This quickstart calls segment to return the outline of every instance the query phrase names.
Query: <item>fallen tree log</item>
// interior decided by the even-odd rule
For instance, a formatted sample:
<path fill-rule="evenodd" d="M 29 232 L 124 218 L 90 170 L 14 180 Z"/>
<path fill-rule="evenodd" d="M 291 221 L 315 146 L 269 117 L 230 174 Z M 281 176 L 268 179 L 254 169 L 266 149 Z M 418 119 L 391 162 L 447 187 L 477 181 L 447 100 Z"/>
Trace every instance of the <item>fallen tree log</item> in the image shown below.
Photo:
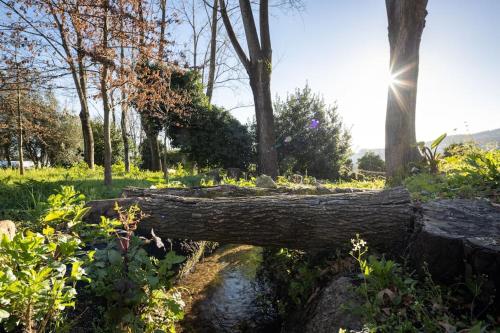
<path fill-rule="evenodd" d="M 229 243 L 284 247 L 313 250 L 330 250 L 349 247 L 349 239 L 358 234 L 369 243 L 371 248 L 388 253 L 398 253 L 404 249 L 413 230 L 413 217 L 409 194 L 404 188 L 394 188 L 389 190 L 352 193 L 317 195 L 285 195 L 244 197 L 192 198 L 173 196 L 160 191 L 145 191 L 144 196 L 95 201 L 88 203 L 91 209 L 86 219 L 95 220 L 101 215 L 115 216 L 114 208 L 115 202 L 124 208 L 136 203 L 147 216 L 143 220 L 139 225 L 139 231 L 148 232 L 153 228 L 156 235 L 163 238 L 186 238 L 196 240 L 205 240 Z"/>
<path fill-rule="evenodd" d="M 184 197 L 199 197 L 204 198 L 227 197 L 269 196 L 270 195 L 319 195 L 345 193 L 354 193 L 367 191 L 362 189 L 348 188 L 329 188 L 322 186 L 308 186 L 286 187 L 269 188 L 249 187 L 241 187 L 233 185 L 217 185 L 219 186 L 206 187 L 182 188 L 144 189 L 146 188 L 129 187 L 125 188 L 122 193 L 122 197 L 144 197 L 155 196 L 160 194 Z"/>

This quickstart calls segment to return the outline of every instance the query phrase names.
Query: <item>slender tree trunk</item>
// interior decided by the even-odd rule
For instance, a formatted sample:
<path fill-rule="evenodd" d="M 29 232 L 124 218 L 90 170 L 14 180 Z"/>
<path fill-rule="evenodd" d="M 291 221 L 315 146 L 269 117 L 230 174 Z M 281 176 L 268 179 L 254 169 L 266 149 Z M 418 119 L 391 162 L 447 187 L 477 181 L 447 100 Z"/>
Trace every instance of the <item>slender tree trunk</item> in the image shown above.
<path fill-rule="evenodd" d="M 249 77 L 254 99 L 257 128 L 258 150 L 258 165 L 259 173 L 268 175 L 274 178 L 278 176 L 278 169 L 277 154 L 275 144 L 274 121 L 271 92 L 270 88 L 272 65 L 272 52 L 270 36 L 268 5 L 268 0 L 261 0 L 259 6 L 259 35 L 255 22 L 250 1 L 248 0 L 240 0 L 239 4 L 247 45 L 249 57 L 240 45 L 229 18 L 226 7 L 225 0 L 219 0 L 221 11 L 221 16 L 229 38 L 237 55 L 244 66 Z"/>
<path fill-rule="evenodd" d="M 64 26 L 64 20 L 60 20 L 56 13 L 56 11 L 51 7 L 53 18 L 58 28 L 61 39 L 61 41 L 75 86 L 80 104 L 80 118 L 84 143 L 84 160 L 92 170 L 94 167 L 94 143 L 93 134 L 90 122 L 90 116 L 87 99 L 86 81 L 86 71 L 84 61 L 85 53 L 84 55 L 83 38 L 79 29 L 73 24 L 75 27 L 76 41 L 76 50 L 77 54 L 76 65 L 72 54 L 67 35 L 67 32 Z M 78 12 L 78 1 L 75 8 Z"/>
<path fill-rule="evenodd" d="M 24 167 L 23 146 L 23 126 L 22 122 L 21 103 L 21 96 L 19 87 L 18 85 L 17 88 L 17 114 L 18 136 L 18 145 L 19 169 L 20 175 L 24 175 Z M 19 79 L 16 80 L 18 80 L 18 84 L 19 86 Z"/>
<path fill-rule="evenodd" d="M 125 172 L 130 172 L 130 152 L 129 145 L 128 122 L 128 104 L 126 92 L 125 75 L 125 49 L 122 41 L 120 44 L 120 77 L 122 81 L 122 86 L 120 90 L 121 96 L 121 100 L 120 104 L 121 108 L 121 133 L 124 149 L 124 160 Z M 122 16 L 124 15 L 123 4 L 120 0 L 120 11 Z M 123 19 L 120 23 L 120 30 L 123 30 Z"/>
<path fill-rule="evenodd" d="M 390 69 L 393 79 L 388 94 L 386 121 L 386 143 L 385 154 L 387 177 L 394 182 L 401 181 L 404 176 L 408 174 L 411 163 L 418 161 L 419 155 L 416 145 L 416 139 L 415 122 L 420 42 L 425 23 L 427 0 L 386 0 L 390 49 Z"/>
<path fill-rule="evenodd" d="M 93 133 L 90 121 L 90 114 L 87 101 L 86 72 L 84 61 L 83 44 L 83 40 L 79 32 L 77 35 L 77 45 L 78 49 L 77 54 L 77 61 L 78 75 L 76 75 L 76 68 L 71 69 L 75 72 L 73 76 L 74 82 L 77 89 L 80 102 L 81 110 L 79 115 L 81 123 L 84 142 L 84 159 L 90 169 L 94 169 L 94 142 Z"/>
<path fill-rule="evenodd" d="M 114 95 L 112 90 L 109 90 L 109 98 L 110 108 L 112 123 L 112 129 L 115 130 L 116 128 L 116 113 L 115 106 L 116 108 L 115 102 Z"/>
<path fill-rule="evenodd" d="M 121 99 L 122 97 L 121 108 L 121 130 L 122 138 L 124 146 L 124 160 L 125 170 L 127 173 L 130 172 L 130 147 L 129 143 L 128 124 L 128 105 L 125 99 L 126 97 L 125 93 L 122 89 L 121 95 L 122 93 Z"/>
<path fill-rule="evenodd" d="M 159 41 L 158 56 L 160 61 L 163 61 L 164 59 L 165 36 L 166 26 L 166 11 L 167 1 L 165 0 L 160 0 L 161 17 L 160 26 L 160 34 Z"/>
<path fill-rule="evenodd" d="M 207 87 L 206 94 L 210 103 L 212 98 L 214 86 L 216 65 L 216 59 L 217 37 L 218 10 L 218 0 L 214 0 L 213 4 L 211 26 L 210 55 L 209 68 Z"/>
<path fill-rule="evenodd" d="M 166 125 L 165 124 L 164 131 L 164 149 L 163 154 L 162 167 L 164 175 L 164 179 L 167 180 L 168 180 L 168 175 L 167 156 L 167 130 L 168 126 Z"/>
<path fill-rule="evenodd" d="M 7 166 L 9 169 L 12 165 L 12 163 L 10 155 L 10 144 L 5 144 L 4 147 L 4 154 L 7 161 Z"/>
<path fill-rule="evenodd" d="M 108 64 L 104 62 L 102 65 L 100 81 L 100 88 L 102 97 L 104 116 L 104 126 L 103 130 L 104 140 L 104 184 L 109 187 L 112 183 L 111 163 L 112 157 L 112 151 L 110 133 L 110 107 L 107 89 L 108 71 L 109 71 Z M 104 51 L 108 48 L 108 13 L 109 5 L 108 0 L 103 0 L 104 17 L 102 42 Z"/>

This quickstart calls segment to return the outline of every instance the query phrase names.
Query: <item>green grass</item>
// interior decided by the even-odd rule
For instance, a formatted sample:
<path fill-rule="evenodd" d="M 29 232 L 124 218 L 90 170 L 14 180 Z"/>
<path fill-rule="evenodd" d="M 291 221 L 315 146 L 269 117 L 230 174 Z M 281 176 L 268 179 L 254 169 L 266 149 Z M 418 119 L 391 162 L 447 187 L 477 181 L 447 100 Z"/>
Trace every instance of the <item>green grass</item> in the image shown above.
<path fill-rule="evenodd" d="M 7 218 L 18 220 L 34 220 L 43 212 L 48 197 L 53 194 L 63 186 L 73 186 L 79 192 L 83 193 L 88 200 L 111 198 L 120 196 L 122 189 L 128 186 L 148 187 L 165 183 L 162 172 L 154 172 L 134 170 L 129 174 L 125 174 L 119 167 L 113 167 L 113 184 L 109 188 L 103 185 L 103 169 L 97 166 L 94 171 L 79 165 L 68 169 L 60 168 L 50 168 L 26 170 L 24 176 L 20 176 L 18 170 L 0 170 L 0 219 Z"/>
<path fill-rule="evenodd" d="M 163 173 L 147 171 L 133 167 L 130 173 L 125 173 L 123 165 L 119 164 L 113 166 L 113 185 L 107 188 L 103 183 L 103 168 L 97 165 L 94 170 L 90 170 L 85 164 L 79 164 L 69 168 L 49 168 L 26 170 L 24 176 L 20 176 L 18 170 L 0 169 L 0 219 L 11 219 L 17 221 L 25 220 L 30 221 L 36 220 L 45 210 L 48 197 L 56 192 L 63 186 L 73 186 L 75 190 L 85 195 L 88 201 L 93 200 L 119 197 L 125 187 L 131 186 L 145 188 L 153 186 L 158 187 L 210 186 L 215 184 L 212 180 L 202 174 L 193 174 L 179 165 L 174 169 L 170 169 L 168 183 L 164 178 Z M 357 181 L 333 183 L 329 182 L 323 185 L 331 188 L 338 187 L 345 188 L 349 187 L 369 189 L 383 188 L 385 184 L 382 179 L 370 181 Z M 255 177 L 248 180 L 236 180 L 224 177 L 221 183 L 249 187 L 255 186 Z M 284 177 L 280 177 L 279 186 L 310 186 L 288 182 Z"/>

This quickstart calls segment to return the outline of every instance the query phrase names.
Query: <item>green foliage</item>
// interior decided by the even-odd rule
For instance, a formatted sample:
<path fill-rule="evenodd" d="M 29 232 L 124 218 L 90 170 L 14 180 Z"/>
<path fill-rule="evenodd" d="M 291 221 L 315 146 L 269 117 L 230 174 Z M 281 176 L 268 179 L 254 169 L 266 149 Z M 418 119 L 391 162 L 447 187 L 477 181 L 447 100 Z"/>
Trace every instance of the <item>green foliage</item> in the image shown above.
<path fill-rule="evenodd" d="M 78 235 L 73 232 L 73 228 L 80 224 L 85 209 L 78 202 L 83 199 L 80 195 L 76 194 L 72 188 L 63 188 L 61 193 L 50 197 L 49 204 L 50 208 L 42 223 L 54 223 L 65 227 L 56 229 L 46 224 L 41 233 L 36 233 L 29 230 L 17 233 L 12 240 L 4 236 L 0 243 L 0 302 L 2 310 L 0 321 L 8 331 L 14 330 L 17 326 L 21 326 L 27 331 L 47 332 L 61 325 L 64 318 L 64 310 L 68 307 L 74 307 L 76 295 L 76 282 L 85 279 L 84 261 L 80 256 L 83 244 Z"/>
<path fill-rule="evenodd" d="M 284 101 L 279 100 L 275 101 L 275 128 L 277 141 L 276 146 L 278 152 L 279 166 L 282 174 L 290 174 L 294 173 L 307 174 L 322 179 L 336 180 L 340 178 L 342 168 L 348 161 L 350 153 L 350 134 L 344 127 L 337 111 L 337 106 L 327 106 L 321 97 L 312 93 L 307 85 L 304 89 L 298 89 Z"/>
<path fill-rule="evenodd" d="M 94 160 L 96 164 L 103 166 L 104 164 L 104 126 L 102 122 L 98 121 L 92 121 L 91 123 L 94 140 Z M 112 159 L 111 163 L 114 164 L 120 161 L 123 161 L 124 151 L 123 142 L 119 128 L 112 126 L 110 128 L 110 133 L 112 153 Z"/>
<path fill-rule="evenodd" d="M 445 133 L 436 138 L 432 143 L 430 147 L 425 146 L 425 142 L 418 142 L 417 146 L 421 154 L 424 159 L 424 162 L 428 169 L 431 174 L 436 174 L 438 171 L 438 165 L 441 154 L 437 152 L 439 146 L 442 141 L 446 138 L 447 134 Z"/>
<path fill-rule="evenodd" d="M 108 241 L 106 247 L 95 251 L 92 262 L 88 269 L 92 282 L 89 287 L 96 296 L 106 299 L 106 311 L 105 316 L 108 327 L 125 331 L 156 332 L 157 330 L 174 331 L 174 323 L 183 317 L 183 303 L 177 290 L 172 288 L 173 265 L 184 261 L 184 257 L 178 256 L 173 252 L 169 252 L 162 261 L 148 256 L 143 247 L 144 240 L 132 234 L 140 219 L 140 211 L 136 206 L 132 206 L 127 211 L 123 211 L 117 207 L 121 231 L 113 228 L 108 229 Z M 107 219 L 103 218 L 102 223 L 106 223 Z M 107 225 L 112 225 L 108 220 Z"/>
<path fill-rule="evenodd" d="M 358 161 L 358 169 L 362 170 L 380 172 L 384 172 L 385 170 L 385 164 L 384 160 L 382 160 L 380 156 L 371 151 L 367 151 Z"/>
<path fill-rule="evenodd" d="M 127 186 L 148 187 L 164 183 L 163 173 L 144 171 L 132 166 L 130 174 L 125 173 L 121 162 L 113 167 L 113 185 L 110 189 L 102 185 L 103 167 L 96 166 L 94 170 L 89 169 L 87 165 L 83 162 L 75 165 L 68 169 L 62 168 L 47 168 L 26 170 L 24 176 L 20 176 L 18 170 L 0 169 L 0 219 L 6 218 L 21 221 L 36 221 L 44 214 L 47 204 L 48 197 L 62 186 L 73 186 L 75 190 L 83 194 L 90 200 L 119 197 L 123 188 Z M 172 178 L 172 180 L 181 181 L 183 178 Z"/>
<path fill-rule="evenodd" d="M 173 140 L 173 144 L 181 149 L 181 152 L 185 153 L 201 167 L 221 167 L 225 168 L 234 167 L 245 169 L 252 159 L 252 139 L 245 126 L 242 125 L 226 111 L 220 108 L 213 106 L 211 107 L 197 106 L 187 115 L 179 118 L 175 121 L 171 121 L 169 132 Z"/>
<path fill-rule="evenodd" d="M 478 196 L 488 197 L 495 201 L 499 199 L 498 189 L 500 184 L 500 150 L 492 150 L 488 151 L 472 145 L 459 146 L 458 150 L 451 149 L 447 152 L 446 156 L 439 161 L 439 169 L 440 173 L 436 174 L 421 173 L 410 177 L 406 179 L 405 184 L 415 199 L 422 200 L 426 200 L 441 197 L 449 198 L 458 197 L 468 198 Z"/>
<path fill-rule="evenodd" d="M 58 193 L 49 196 L 44 216 L 35 227 L 42 228 L 41 233 L 30 231 L 18 232 L 12 240 L 4 236 L 0 243 L 0 322 L 8 332 L 22 328 L 26 331 L 44 332 L 67 329 L 72 324 L 65 321 L 68 307 L 74 308 L 77 301 L 76 282 L 81 281 L 89 282 L 88 287 L 94 296 L 106 299 L 107 326 L 100 327 L 101 331 L 146 332 L 175 332 L 174 323 L 182 318 L 183 303 L 179 292 L 172 287 L 173 267 L 185 259 L 170 251 L 162 261 L 148 256 L 143 247 L 144 241 L 133 234 L 142 215 L 135 205 L 125 212 L 118 208 L 119 220 L 102 218 L 98 224 L 82 223 L 82 219 L 88 209 L 84 207 L 85 196 L 75 191 L 74 187 L 62 187 Z M 99 319 L 95 318 L 99 327 Z"/>
<path fill-rule="evenodd" d="M 55 165 L 60 166 L 68 166 L 82 159 L 81 153 L 83 141 L 78 117 L 72 113 L 60 109 L 56 98 L 51 92 L 42 92 L 34 88 L 29 93 L 21 92 L 21 108 L 23 112 L 23 131 L 24 135 L 23 146 L 25 158 L 31 160 L 37 166 Z M 4 159 L 17 159 L 17 143 L 17 132 L 15 103 L 16 95 L 12 92 L 3 92 L 0 98 L 0 116 L 2 125 L 0 129 L 0 143 L 3 149 L 2 154 Z"/>
<path fill-rule="evenodd" d="M 356 290 L 364 300 L 360 307 L 352 309 L 362 316 L 365 328 L 368 332 L 455 332 L 461 329 L 470 329 L 470 332 L 484 332 L 489 326 L 479 320 L 471 313 L 474 311 L 459 311 L 460 305 L 465 303 L 473 307 L 474 299 L 478 295 L 477 285 L 475 291 L 465 297 L 451 290 L 447 290 L 434 284 L 428 273 L 424 282 L 420 282 L 396 262 L 373 256 L 366 258 L 368 254 L 368 245 L 356 234 L 356 238 L 351 240 L 352 246 L 351 255 L 358 262 L 362 282 Z"/>
<path fill-rule="evenodd" d="M 181 116 L 177 115 L 173 115 L 169 127 L 169 134 L 172 140 L 173 145 L 180 148 L 182 153 L 188 154 L 189 159 L 197 163 L 199 167 L 219 167 L 228 168 L 232 167 L 246 169 L 253 158 L 252 149 L 252 138 L 248 131 L 247 127 L 244 126 L 228 112 L 221 108 L 214 106 L 195 105 L 188 113 Z"/>
<path fill-rule="evenodd" d="M 266 250 L 265 255 L 265 266 L 270 273 L 271 280 L 275 282 L 278 296 L 278 309 L 283 316 L 288 313 L 305 305 L 315 286 L 320 273 L 319 268 L 313 265 L 306 253 L 296 250 L 282 248 L 278 250 Z"/>

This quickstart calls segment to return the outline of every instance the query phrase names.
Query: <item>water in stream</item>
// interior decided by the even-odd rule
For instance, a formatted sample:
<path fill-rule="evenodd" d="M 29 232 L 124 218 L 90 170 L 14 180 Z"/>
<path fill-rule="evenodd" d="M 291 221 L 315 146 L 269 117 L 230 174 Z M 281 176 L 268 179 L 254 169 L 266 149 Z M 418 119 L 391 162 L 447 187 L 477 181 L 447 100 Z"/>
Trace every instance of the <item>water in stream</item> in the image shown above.
<path fill-rule="evenodd" d="M 196 265 L 195 271 L 188 275 L 181 281 L 180 285 L 185 288 L 185 296 L 186 302 L 185 317 L 179 328 L 179 332 L 208 333 L 215 332 L 219 333 L 248 332 L 263 333 L 280 331 L 280 324 L 277 313 L 272 305 L 272 287 L 257 273 L 262 261 L 262 248 L 245 245 L 229 245 L 220 248 L 212 255 Z"/>

